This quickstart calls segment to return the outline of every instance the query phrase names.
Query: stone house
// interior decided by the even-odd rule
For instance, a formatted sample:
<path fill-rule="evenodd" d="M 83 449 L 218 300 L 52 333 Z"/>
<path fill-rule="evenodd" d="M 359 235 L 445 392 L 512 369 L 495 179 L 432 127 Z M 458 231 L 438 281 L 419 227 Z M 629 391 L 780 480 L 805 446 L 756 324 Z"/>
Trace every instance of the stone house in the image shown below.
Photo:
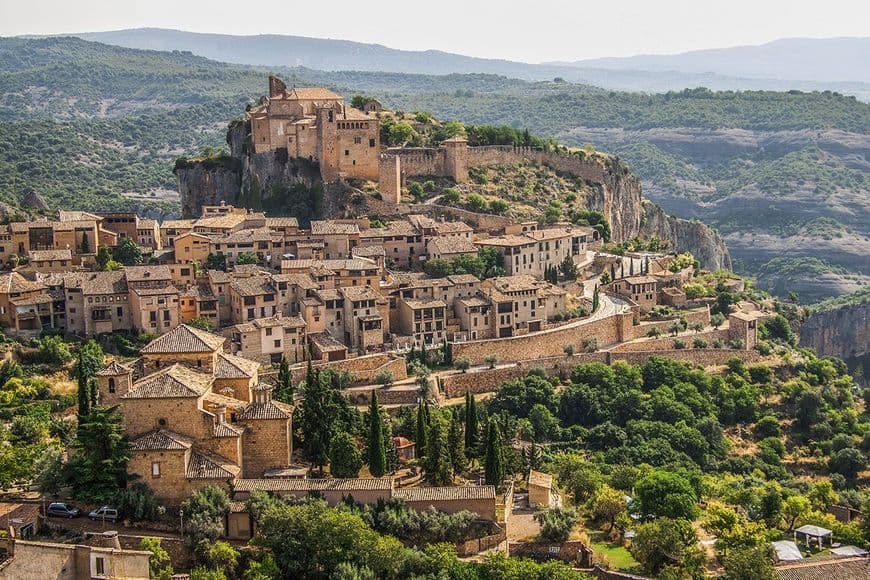
<path fill-rule="evenodd" d="M 597 232 L 591 228 L 576 226 L 564 226 L 562 227 L 530 230 L 519 234 L 512 234 L 476 240 L 475 244 L 482 248 L 488 247 L 495 248 L 501 253 L 503 261 L 502 265 L 508 276 L 528 274 L 542 279 L 546 269 L 551 266 L 559 267 L 566 257 L 574 258 L 585 258 L 588 244 L 597 238 Z"/>
<path fill-rule="evenodd" d="M 350 286 L 340 288 L 339 293 L 343 303 L 343 336 L 335 336 L 350 348 L 362 353 L 382 348 L 384 341 L 385 333 L 389 327 L 389 309 L 387 301 L 375 290 L 369 286 Z"/>
<path fill-rule="evenodd" d="M 528 274 L 487 279 L 481 283 L 480 295 L 489 300 L 491 307 L 491 329 L 493 337 L 502 338 L 542 330 L 545 323 L 557 312 L 565 310 L 565 291 L 559 287 L 537 279 Z"/>
<path fill-rule="evenodd" d="M 132 328 L 132 313 L 125 270 L 106 272 L 87 272 L 66 274 L 63 278 L 64 284 L 67 331 L 73 334 L 88 337 L 117 330 L 127 330 Z"/>
<path fill-rule="evenodd" d="M 451 260 L 464 255 L 471 256 L 476 256 L 478 253 L 478 247 L 470 240 L 463 237 L 453 236 L 440 236 L 429 240 L 426 247 L 426 253 L 429 259 L 436 259 Z"/>
<path fill-rule="evenodd" d="M 306 324 L 300 315 L 285 317 L 279 313 L 275 316 L 255 319 L 247 323 L 233 325 L 223 332 L 230 338 L 230 347 L 234 354 L 265 364 L 279 364 L 283 357 L 291 364 L 304 361 L 306 350 Z"/>
<path fill-rule="evenodd" d="M 398 267 L 413 269 L 417 268 L 426 256 L 426 246 L 422 232 L 411 222 L 404 220 L 400 220 L 389 223 L 386 227 L 366 229 L 360 233 L 360 246 L 379 246 L 383 248 L 385 259 L 389 260 L 390 264 Z"/>
<path fill-rule="evenodd" d="M 415 344 L 419 345 L 426 344 L 438 344 L 446 339 L 447 323 L 447 304 L 441 299 L 407 299 L 403 298 L 398 302 L 396 326 L 396 333 L 408 336 L 412 336 Z"/>
<path fill-rule="evenodd" d="M 125 268 L 124 272 L 129 290 L 132 323 L 132 327 L 137 330 L 156 334 L 170 331 L 180 324 L 180 293 L 173 283 L 172 275 L 168 266 L 133 266 Z"/>
<path fill-rule="evenodd" d="M 615 294 L 628 298 L 636 303 L 639 307 L 642 314 L 650 311 L 657 303 L 658 292 L 657 289 L 657 280 L 654 276 L 645 275 L 641 276 L 632 276 L 617 280 L 611 283 L 610 288 Z"/>
<path fill-rule="evenodd" d="M 29 252 L 27 256 L 28 260 L 27 266 L 23 268 L 30 272 L 50 273 L 57 272 L 65 272 L 73 269 L 72 262 L 72 255 L 69 249 L 61 249 L 59 250 L 33 250 Z M 19 267 L 19 272 L 23 269 Z"/>
<path fill-rule="evenodd" d="M 292 406 L 271 400 L 271 387 L 259 382 L 258 363 L 222 351 L 226 338 L 182 325 L 150 342 L 141 351 L 142 357 L 129 366 L 113 361 L 96 374 L 101 404 L 120 404 L 125 434 L 131 439 L 132 457 L 128 469 L 131 474 L 135 474 L 159 496 L 171 504 L 180 503 L 194 491 L 208 485 L 219 485 L 228 489 L 239 476 L 260 477 L 267 469 L 289 467 L 292 450 Z"/>
<path fill-rule="evenodd" d="M 49 293 L 46 285 L 37 281 L 30 281 L 17 272 L 0 274 L 0 322 L 12 332 L 19 333 L 23 331 L 38 332 L 45 328 L 54 328 L 57 321 L 55 310 L 56 299 Z"/>
<path fill-rule="evenodd" d="M 148 580 L 150 576 L 149 559 L 152 553 L 148 551 L 122 549 L 118 541 L 116 532 L 106 532 L 103 541 L 96 542 L 104 545 L 72 544 L 23 540 L 15 538 L 0 538 L 0 549 L 6 554 L 6 558 L 0 565 L 0 579 L 19 580 L 50 578 L 69 580 L 113 579 Z"/>
<path fill-rule="evenodd" d="M 350 258 L 351 250 L 360 243 L 360 229 L 357 223 L 349 223 L 330 220 L 315 220 L 310 223 L 310 233 L 308 239 L 319 240 L 324 243 L 324 252 L 326 260 Z"/>
<path fill-rule="evenodd" d="M 164 220 L 159 227 L 161 248 L 173 248 L 175 238 L 186 233 L 193 231 L 194 220 L 190 219 L 183 219 L 179 220 Z"/>

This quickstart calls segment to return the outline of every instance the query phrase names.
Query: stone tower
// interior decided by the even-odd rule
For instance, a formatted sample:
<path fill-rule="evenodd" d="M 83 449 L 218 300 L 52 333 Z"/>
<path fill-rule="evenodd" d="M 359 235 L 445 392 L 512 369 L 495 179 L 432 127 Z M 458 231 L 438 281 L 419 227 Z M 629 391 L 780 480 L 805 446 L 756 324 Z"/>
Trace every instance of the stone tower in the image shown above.
<path fill-rule="evenodd" d="M 324 182 L 332 182 L 338 180 L 340 175 L 338 166 L 337 123 L 339 113 L 332 103 L 317 107 L 316 112 L 317 142 L 317 151 L 321 175 Z"/>
<path fill-rule="evenodd" d="M 445 148 L 445 168 L 448 175 L 457 183 L 462 183 L 467 181 L 468 177 L 468 150 L 467 139 L 460 137 L 454 137 L 444 141 L 442 146 Z"/>
<path fill-rule="evenodd" d="M 396 155 L 382 154 L 379 160 L 379 188 L 383 201 L 395 204 L 401 203 L 401 164 L 400 157 Z"/>
<path fill-rule="evenodd" d="M 117 404 L 120 398 L 129 391 L 132 385 L 132 369 L 113 360 L 110 364 L 97 372 L 96 376 L 98 392 L 99 404 L 106 406 Z"/>

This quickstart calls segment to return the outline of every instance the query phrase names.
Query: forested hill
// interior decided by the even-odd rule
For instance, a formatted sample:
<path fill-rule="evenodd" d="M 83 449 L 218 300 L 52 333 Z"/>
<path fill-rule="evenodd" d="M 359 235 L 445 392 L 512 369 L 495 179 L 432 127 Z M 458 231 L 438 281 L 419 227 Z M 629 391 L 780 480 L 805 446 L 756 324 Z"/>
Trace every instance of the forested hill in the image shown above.
<path fill-rule="evenodd" d="M 347 96 L 359 93 L 375 95 L 389 106 L 405 110 L 428 110 L 440 118 L 520 127 L 576 145 L 590 143 L 621 155 L 644 181 L 646 194 L 674 214 L 702 219 L 722 228 L 733 254 L 749 273 L 761 274 L 763 286 L 797 288 L 809 298 L 855 290 L 870 275 L 870 243 L 867 176 L 870 153 L 870 105 L 836 93 L 714 92 L 702 89 L 650 95 L 608 91 L 584 85 L 552 81 L 531 82 L 484 74 L 434 76 L 371 72 L 325 72 L 301 68 L 269 69 L 219 63 L 187 53 L 128 49 L 70 38 L 0 39 L 0 200 L 12 204 L 28 187 L 39 191 L 53 207 L 136 207 L 158 213 L 177 207 L 172 194 L 175 185 L 171 170 L 173 158 L 223 144 L 226 125 L 266 91 L 265 74 L 275 72 L 292 85 L 325 85 Z"/>

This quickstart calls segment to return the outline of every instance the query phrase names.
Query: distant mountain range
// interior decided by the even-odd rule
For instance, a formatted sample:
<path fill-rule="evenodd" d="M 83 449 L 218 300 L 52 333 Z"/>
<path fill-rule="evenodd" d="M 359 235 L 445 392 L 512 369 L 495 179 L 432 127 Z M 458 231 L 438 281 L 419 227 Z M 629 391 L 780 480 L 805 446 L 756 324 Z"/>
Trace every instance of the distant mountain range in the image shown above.
<path fill-rule="evenodd" d="M 327 71 L 355 70 L 440 75 L 455 73 L 487 73 L 528 80 L 546 80 L 560 77 L 568 81 L 621 90 L 660 92 L 703 86 L 716 90 L 832 90 L 870 101 L 870 38 L 786 39 L 762 45 L 698 51 L 675 55 L 595 59 L 568 63 L 562 62 L 535 64 L 496 59 L 479 58 L 440 51 L 404 51 L 380 45 L 340 40 L 281 35 L 242 36 L 196 33 L 165 29 L 143 28 L 117 31 L 72 34 L 84 39 L 123 47 L 167 51 L 184 51 L 223 62 L 273 67 L 298 66 Z"/>

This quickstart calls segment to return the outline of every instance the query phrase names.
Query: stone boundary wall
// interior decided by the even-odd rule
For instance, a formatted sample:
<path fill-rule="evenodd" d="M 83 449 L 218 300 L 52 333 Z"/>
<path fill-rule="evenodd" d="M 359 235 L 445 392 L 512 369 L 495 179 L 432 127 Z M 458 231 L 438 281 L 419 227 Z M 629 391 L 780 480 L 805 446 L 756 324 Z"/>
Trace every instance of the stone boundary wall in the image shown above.
<path fill-rule="evenodd" d="M 634 330 L 632 334 L 632 338 L 639 338 L 646 337 L 648 332 L 654 328 L 660 330 L 663 334 L 667 334 L 669 328 L 675 321 L 679 321 L 679 316 L 678 317 L 655 321 L 641 322 L 640 324 L 633 326 Z M 710 322 L 710 313 L 708 308 L 703 309 L 680 311 L 678 315 L 685 317 L 689 326 L 697 322 L 701 322 L 708 326 Z M 626 298 L 620 297 L 624 300 Z"/>
<path fill-rule="evenodd" d="M 523 361 L 521 365 L 491 369 L 484 369 L 474 372 L 451 374 L 441 378 L 441 388 L 446 398 L 456 398 L 463 397 L 467 391 L 476 394 L 496 391 L 503 382 L 525 377 L 532 369 L 541 368 L 550 376 L 558 376 L 563 380 L 569 378 L 572 368 L 578 365 L 593 362 L 601 362 L 609 365 L 618 360 L 637 365 L 641 365 L 654 356 L 664 357 L 701 366 L 716 366 L 723 365 L 731 358 L 738 357 L 750 364 L 760 359 L 760 354 L 754 351 L 727 349 L 688 349 L 665 349 L 623 352 L 614 351 L 576 354 L 572 356 L 550 357 L 527 361 Z"/>
<path fill-rule="evenodd" d="M 458 556 L 463 557 L 467 557 L 498 546 L 507 539 L 506 529 L 502 528 L 496 533 L 479 538 L 468 540 L 464 542 L 458 543 L 455 547 Z"/>
<path fill-rule="evenodd" d="M 693 348 L 692 341 L 696 338 L 702 338 L 710 344 L 717 339 L 725 341 L 729 340 L 729 333 L 727 329 L 720 329 L 716 330 L 703 331 L 699 333 L 692 332 L 675 337 L 669 336 L 656 339 L 650 339 L 639 342 L 634 342 L 621 344 L 612 348 L 610 352 L 616 353 L 636 351 L 665 350 L 676 350 L 673 344 L 675 339 L 683 340 L 686 344 L 687 349 Z"/>
<path fill-rule="evenodd" d="M 354 384 L 365 384 L 372 383 L 376 374 L 383 368 L 393 373 L 394 380 L 398 381 L 407 378 L 407 372 L 404 357 L 393 357 L 386 353 L 377 353 L 371 355 L 367 355 L 336 361 L 313 363 L 314 368 L 321 370 L 345 370 L 351 372 L 355 377 Z M 307 364 L 302 363 L 291 367 L 291 374 L 293 382 L 298 382 L 304 379 L 307 371 Z"/>
<path fill-rule="evenodd" d="M 599 348 L 605 348 L 623 341 L 624 329 L 631 327 L 631 314 L 616 314 L 595 321 L 552 329 L 519 336 L 467 342 L 453 344 L 453 352 L 454 360 L 458 358 L 468 358 L 472 364 L 481 364 L 488 355 L 495 354 L 499 361 L 507 362 L 524 361 L 562 355 L 564 345 L 571 344 L 578 347 L 584 339 L 596 338 Z"/>
<path fill-rule="evenodd" d="M 593 550 L 581 542 L 576 541 L 556 542 L 508 542 L 508 555 L 512 557 L 525 557 L 540 561 L 557 559 L 580 567 L 589 568 L 592 564 Z M 559 548 L 555 552 L 550 548 Z"/>
<path fill-rule="evenodd" d="M 351 391 L 343 391 L 343 395 L 347 398 L 350 403 L 356 405 L 366 405 L 370 403 L 372 392 L 376 391 L 378 395 L 379 404 L 413 405 L 417 404 L 420 395 L 418 389 L 391 389 L 380 386 L 371 386 L 371 388 L 359 389 L 355 389 Z"/>
<path fill-rule="evenodd" d="M 387 149 L 384 155 L 396 157 L 400 160 L 400 168 L 402 176 L 424 176 L 428 175 L 437 176 L 449 175 L 447 164 L 447 156 L 446 151 L 443 147 L 438 149 L 426 148 L 397 148 Z"/>

